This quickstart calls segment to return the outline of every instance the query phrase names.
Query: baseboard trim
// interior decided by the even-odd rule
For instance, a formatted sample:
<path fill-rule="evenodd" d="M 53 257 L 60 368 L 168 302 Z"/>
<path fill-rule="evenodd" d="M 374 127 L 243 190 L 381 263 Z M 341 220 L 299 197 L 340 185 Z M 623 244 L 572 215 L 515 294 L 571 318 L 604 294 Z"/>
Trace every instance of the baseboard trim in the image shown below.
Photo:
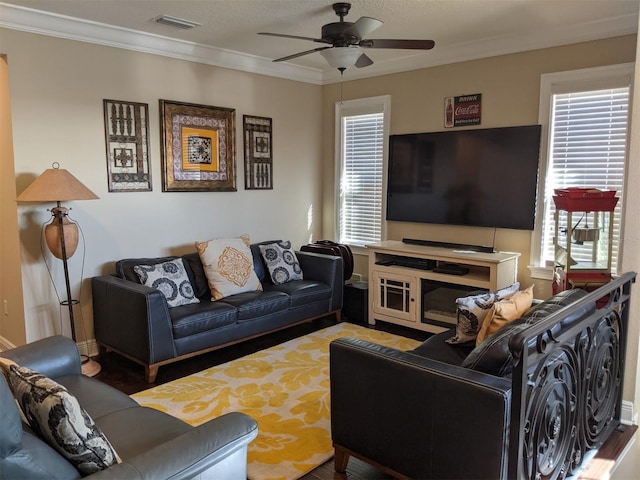
<path fill-rule="evenodd" d="M 621 423 L 629 425 L 638 425 L 638 416 L 637 412 L 634 412 L 634 404 L 629 401 L 623 400 L 621 407 Z"/>
<path fill-rule="evenodd" d="M 11 349 L 15 348 L 15 345 L 7 339 L 1 336 L 0 337 L 0 351 L 10 350 Z"/>
<path fill-rule="evenodd" d="M 76 344 L 81 355 L 90 356 L 88 357 L 93 357 L 98 356 L 99 348 L 95 339 L 91 339 L 83 342 L 77 342 Z"/>
<path fill-rule="evenodd" d="M 94 357 L 98 355 L 99 348 L 95 339 L 76 343 L 78 349 L 81 355 L 85 355 L 90 357 Z M 17 347 L 14 344 L 4 337 L 0 336 L 0 351 L 10 350 Z"/>

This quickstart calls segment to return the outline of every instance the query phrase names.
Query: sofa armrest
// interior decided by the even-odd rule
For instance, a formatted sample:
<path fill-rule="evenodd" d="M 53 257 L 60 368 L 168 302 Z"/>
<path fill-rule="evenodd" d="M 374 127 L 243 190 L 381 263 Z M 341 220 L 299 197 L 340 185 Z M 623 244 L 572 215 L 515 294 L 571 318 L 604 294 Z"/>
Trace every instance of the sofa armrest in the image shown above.
<path fill-rule="evenodd" d="M 115 479 L 140 479 L 159 478 L 176 480 L 193 478 L 230 458 L 239 464 L 224 471 L 239 472 L 235 475 L 224 475 L 228 479 L 241 480 L 246 479 L 246 447 L 257 435 L 257 422 L 245 414 L 233 412 L 211 420 L 186 433 L 153 448 L 135 457 L 90 476 L 90 478 L 98 480 Z M 244 450 L 244 454 L 233 456 L 235 454 Z"/>
<path fill-rule="evenodd" d="M 92 277 L 92 287 L 94 322 L 96 340 L 100 343 L 148 364 L 153 364 L 176 356 L 171 320 L 166 299 L 159 290 L 116 277 L 112 275 Z"/>
<path fill-rule="evenodd" d="M 68 375 L 81 375 L 81 365 L 80 356 L 77 347 L 73 341 L 67 337 L 55 335 L 3 352 L 1 355 L 14 361 L 19 365 L 30 368 L 48 377 L 53 379 Z"/>
<path fill-rule="evenodd" d="M 508 441 L 511 389 L 511 381 L 353 338 L 342 338 L 330 343 L 331 428 L 334 445 L 359 455 L 411 478 L 434 479 L 505 478 L 508 465 Z"/>
<path fill-rule="evenodd" d="M 329 285 L 332 288 L 331 311 L 342 309 L 344 284 L 343 271 L 343 263 L 341 257 L 308 252 L 297 251 L 296 255 L 299 261 L 305 279 L 320 281 Z"/>

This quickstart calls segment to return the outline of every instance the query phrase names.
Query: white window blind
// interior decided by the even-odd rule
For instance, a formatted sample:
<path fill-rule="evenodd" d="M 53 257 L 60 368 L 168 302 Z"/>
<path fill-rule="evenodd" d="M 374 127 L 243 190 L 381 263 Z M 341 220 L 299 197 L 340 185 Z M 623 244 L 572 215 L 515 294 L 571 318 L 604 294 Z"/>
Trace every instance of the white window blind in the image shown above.
<path fill-rule="evenodd" d="M 382 104 L 373 112 L 350 114 L 348 109 L 344 110 L 341 116 L 342 123 L 339 196 L 339 242 L 352 245 L 364 245 L 377 242 L 382 239 L 383 179 L 386 137 L 385 132 L 385 112 Z"/>
<path fill-rule="evenodd" d="M 553 195 L 554 189 L 573 187 L 615 190 L 620 198 L 613 214 L 614 231 L 613 240 L 612 271 L 616 273 L 618 256 L 621 225 L 621 213 L 627 144 L 629 97 L 629 87 L 556 94 L 552 96 L 551 126 L 549 138 L 549 166 L 545 191 L 548 199 Z M 554 220 L 555 206 L 553 201 L 548 201 L 544 221 L 543 250 L 545 259 L 554 259 Z M 592 260 L 592 245 L 582 245 L 572 244 L 572 256 L 577 262 Z M 574 213 L 572 220 L 574 228 L 580 219 L 580 227 L 585 227 L 588 220 L 594 227 L 594 215 L 587 215 L 581 218 L 581 213 Z M 600 241 L 598 258 L 606 259 L 608 241 Z M 600 238 L 607 239 L 607 224 L 598 226 L 602 229 Z M 560 228 L 566 228 L 566 216 L 561 216 Z"/>

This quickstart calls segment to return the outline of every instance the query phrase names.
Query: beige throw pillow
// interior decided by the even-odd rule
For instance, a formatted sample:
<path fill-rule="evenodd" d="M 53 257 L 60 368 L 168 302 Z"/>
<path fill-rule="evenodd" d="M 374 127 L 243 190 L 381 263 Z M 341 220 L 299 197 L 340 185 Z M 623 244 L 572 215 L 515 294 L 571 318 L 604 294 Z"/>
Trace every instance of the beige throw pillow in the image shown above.
<path fill-rule="evenodd" d="M 534 284 L 524 290 L 517 292 L 509 298 L 495 302 L 484 321 L 477 336 L 476 345 L 479 345 L 504 325 L 522 316 L 531 307 L 533 300 L 533 292 Z"/>
<path fill-rule="evenodd" d="M 201 260 L 213 300 L 218 300 L 227 296 L 250 291 L 262 290 L 262 286 L 254 270 L 252 254 L 250 248 L 250 240 L 248 234 L 237 238 L 219 239 L 214 239 L 204 242 L 196 242 L 195 246 Z"/>

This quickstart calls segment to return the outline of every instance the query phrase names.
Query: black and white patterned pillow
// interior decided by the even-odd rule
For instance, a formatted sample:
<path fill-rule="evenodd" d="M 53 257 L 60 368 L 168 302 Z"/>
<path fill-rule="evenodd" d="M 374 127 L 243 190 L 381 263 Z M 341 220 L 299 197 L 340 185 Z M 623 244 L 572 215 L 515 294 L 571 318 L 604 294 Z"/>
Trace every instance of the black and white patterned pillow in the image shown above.
<path fill-rule="evenodd" d="M 37 372 L 25 367 L 11 365 L 9 369 L 9 381 L 15 397 L 31 428 L 38 434 L 53 448 L 73 464 L 82 475 L 89 475 L 105 469 L 119 462 L 117 454 L 103 433 L 95 424 L 93 420 L 79 404 L 76 398 L 67 391 L 65 387 Z"/>
<path fill-rule="evenodd" d="M 520 286 L 519 281 L 507 287 L 492 292 L 488 292 L 477 295 L 472 295 L 456 299 L 457 311 L 457 319 L 456 332 L 455 336 L 449 338 L 445 341 L 450 344 L 466 344 L 471 342 L 475 342 L 479 331 L 482 326 L 484 320 L 495 302 L 505 299 L 514 294 L 518 291 Z"/>
<path fill-rule="evenodd" d="M 133 267 L 142 284 L 159 290 L 163 293 L 167 300 L 169 307 L 175 307 L 188 304 L 199 303 L 199 299 L 195 295 L 193 287 L 189 279 L 181 259 L 176 259 L 162 263 L 153 265 L 138 265 Z"/>
<path fill-rule="evenodd" d="M 272 280 L 274 284 L 278 285 L 286 283 L 290 281 L 303 279 L 303 273 L 296 255 L 291 246 L 291 241 L 284 241 L 258 245 Z"/>

